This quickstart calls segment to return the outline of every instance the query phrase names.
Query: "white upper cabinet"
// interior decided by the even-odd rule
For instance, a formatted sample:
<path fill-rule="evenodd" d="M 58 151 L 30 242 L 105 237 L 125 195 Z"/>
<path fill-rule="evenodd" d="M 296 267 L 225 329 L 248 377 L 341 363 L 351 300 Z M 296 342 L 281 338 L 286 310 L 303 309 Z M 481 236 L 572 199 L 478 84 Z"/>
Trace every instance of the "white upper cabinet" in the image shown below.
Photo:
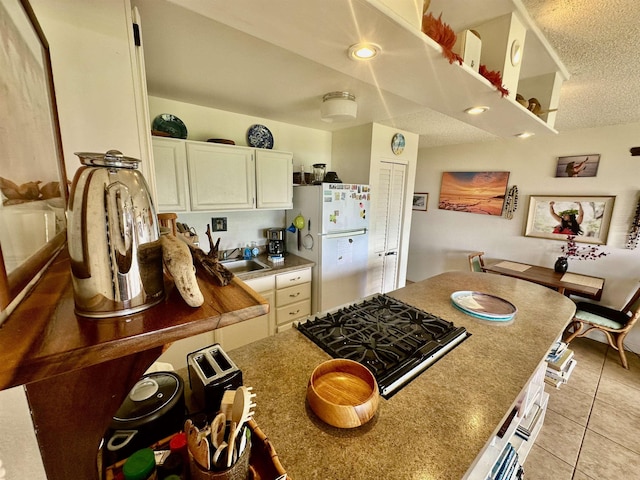
<path fill-rule="evenodd" d="M 257 209 L 292 209 L 292 195 L 293 155 L 289 152 L 267 150 L 158 137 L 153 137 L 153 149 L 157 188 L 157 208 L 159 212 L 215 211 L 233 211 Z"/>
<path fill-rule="evenodd" d="M 192 211 L 233 210 L 245 210 L 254 208 L 255 177 L 253 159 L 253 149 L 200 142 L 187 142 L 187 161 Z"/>
<path fill-rule="evenodd" d="M 184 142 L 171 139 L 159 138 L 153 138 L 152 142 L 153 146 L 153 157 L 155 169 L 157 196 L 157 210 L 160 212 L 183 212 L 188 211 L 188 181 L 186 161 L 186 151 Z"/>
<path fill-rule="evenodd" d="M 293 156 L 291 153 L 256 149 L 256 189 L 257 195 L 256 206 L 260 209 L 289 209 L 293 208 L 293 186 L 292 182 L 293 174 Z"/>

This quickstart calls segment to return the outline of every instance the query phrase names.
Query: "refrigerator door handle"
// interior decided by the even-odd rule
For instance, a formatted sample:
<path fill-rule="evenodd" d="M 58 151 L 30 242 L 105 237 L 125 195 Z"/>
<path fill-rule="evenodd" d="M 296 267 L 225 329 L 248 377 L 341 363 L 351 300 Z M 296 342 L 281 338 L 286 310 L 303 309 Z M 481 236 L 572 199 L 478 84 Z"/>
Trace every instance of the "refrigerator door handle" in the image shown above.
<path fill-rule="evenodd" d="M 363 235 L 367 234 L 367 230 L 366 228 L 364 229 L 352 230 L 333 233 L 322 234 L 321 236 L 325 238 L 337 238 L 354 236 L 359 235 Z"/>

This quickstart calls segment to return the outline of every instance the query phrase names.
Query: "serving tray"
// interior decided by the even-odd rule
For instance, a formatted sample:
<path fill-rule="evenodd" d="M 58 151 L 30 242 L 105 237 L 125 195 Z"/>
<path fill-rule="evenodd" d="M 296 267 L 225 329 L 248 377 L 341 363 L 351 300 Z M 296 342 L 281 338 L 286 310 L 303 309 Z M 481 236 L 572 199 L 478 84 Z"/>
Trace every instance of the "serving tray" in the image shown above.
<path fill-rule="evenodd" d="M 517 312 L 517 307 L 510 302 L 494 295 L 473 291 L 456 291 L 451 296 L 452 304 L 457 308 L 467 314 L 481 319 L 499 322 L 512 320 Z"/>

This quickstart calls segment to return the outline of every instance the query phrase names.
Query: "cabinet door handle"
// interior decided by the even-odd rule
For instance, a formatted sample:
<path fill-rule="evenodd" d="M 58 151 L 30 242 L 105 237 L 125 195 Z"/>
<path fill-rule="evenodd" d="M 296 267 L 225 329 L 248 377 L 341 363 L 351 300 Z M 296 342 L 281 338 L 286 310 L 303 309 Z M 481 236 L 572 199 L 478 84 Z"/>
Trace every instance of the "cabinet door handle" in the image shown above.
<path fill-rule="evenodd" d="M 301 293 L 302 292 L 298 292 L 294 294 L 292 294 L 288 295 L 292 298 L 294 298 L 300 295 Z"/>
<path fill-rule="evenodd" d="M 289 315 L 297 315 L 300 311 L 300 309 L 299 309 L 294 312 L 289 312 Z"/>

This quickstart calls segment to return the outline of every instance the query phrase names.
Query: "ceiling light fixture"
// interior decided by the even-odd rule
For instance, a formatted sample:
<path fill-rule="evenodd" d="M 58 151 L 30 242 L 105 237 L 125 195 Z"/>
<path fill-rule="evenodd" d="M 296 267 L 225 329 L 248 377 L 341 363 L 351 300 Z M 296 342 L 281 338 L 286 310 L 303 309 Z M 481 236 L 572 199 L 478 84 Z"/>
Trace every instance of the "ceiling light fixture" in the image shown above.
<path fill-rule="evenodd" d="M 515 135 L 515 136 L 522 139 L 528 138 L 536 134 L 528 132 L 523 132 L 521 133 Z"/>
<path fill-rule="evenodd" d="M 470 115 L 478 115 L 490 110 L 490 107 L 486 106 L 478 106 L 474 107 L 471 107 L 463 111 L 466 113 Z"/>
<path fill-rule="evenodd" d="M 349 121 L 355 119 L 357 114 L 357 103 L 354 95 L 348 92 L 336 91 L 324 95 L 320 111 L 322 120 L 329 123 L 336 121 L 339 122 Z"/>
<path fill-rule="evenodd" d="M 359 43 L 353 45 L 349 47 L 348 52 L 349 57 L 356 60 L 370 60 L 377 56 L 381 52 L 381 48 L 377 45 L 372 43 Z"/>

